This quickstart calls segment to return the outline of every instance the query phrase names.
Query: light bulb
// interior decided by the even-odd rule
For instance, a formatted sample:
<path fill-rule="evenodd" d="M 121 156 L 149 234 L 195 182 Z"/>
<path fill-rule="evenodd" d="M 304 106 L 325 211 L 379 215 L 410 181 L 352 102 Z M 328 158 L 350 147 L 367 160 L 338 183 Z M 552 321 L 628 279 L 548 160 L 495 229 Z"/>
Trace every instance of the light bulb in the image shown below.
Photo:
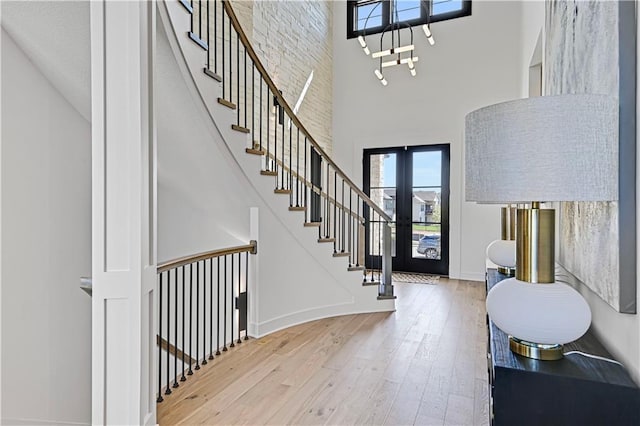
<path fill-rule="evenodd" d="M 412 62 L 416 62 L 420 59 L 419 58 L 415 56 L 411 58 L 404 58 L 400 60 L 395 60 L 383 62 L 382 65 L 383 68 L 400 64 L 407 64 L 410 59 Z"/>
<path fill-rule="evenodd" d="M 415 45 L 411 44 L 412 45 L 408 45 L 395 48 L 388 49 L 383 51 L 375 52 L 374 52 L 372 56 L 373 58 L 377 58 L 390 55 L 392 54 L 401 53 L 414 50 Z"/>
<path fill-rule="evenodd" d="M 387 86 L 387 84 L 388 84 L 386 79 L 384 77 L 381 81 L 381 82 L 383 86 Z"/>
<path fill-rule="evenodd" d="M 422 28 L 427 38 L 431 37 L 432 35 L 432 34 L 427 24 L 423 24 Z"/>
<path fill-rule="evenodd" d="M 435 43 L 434 38 L 432 37 L 428 37 L 428 39 L 427 39 L 429 43 L 429 44 L 433 46 Z"/>
<path fill-rule="evenodd" d="M 358 36 L 358 40 L 362 48 L 365 48 L 367 45 L 365 41 L 363 36 Z"/>
<path fill-rule="evenodd" d="M 368 47 L 366 45 L 363 49 L 365 54 L 368 56 L 370 53 L 370 51 Z"/>
<path fill-rule="evenodd" d="M 374 73 L 379 80 L 382 80 L 384 78 L 381 72 L 377 69 L 376 70 L 375 68 Z"/>

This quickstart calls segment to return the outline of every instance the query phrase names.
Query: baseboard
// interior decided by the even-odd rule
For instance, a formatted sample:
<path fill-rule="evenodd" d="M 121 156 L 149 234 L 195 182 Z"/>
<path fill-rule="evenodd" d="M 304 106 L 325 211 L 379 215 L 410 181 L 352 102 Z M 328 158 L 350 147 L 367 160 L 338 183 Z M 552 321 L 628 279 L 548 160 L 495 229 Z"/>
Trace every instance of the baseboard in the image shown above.
<path fill-rule="evenodd" d="M 354 310 L 354 306 L 350 303 L 320 307 L 292 313 L 259 323 L 253 323 L 249 324 L 250 336 L 259 338 L 278 331 L 297 325 L 308 322 L 337 316 L 378 312 L 391 312 L 395 311 L 395 300 L 383 300 L 381 301 L 376 301 L 376 308 L 370 309 Z"/>
<path fill-rule="evenodd" d="M 74 422 L 68 421 L 50 420 L 36 419 L 14 418 L 2 418 L 0 421 L 1 424 L 8 425 L 13 425 L 26 426 L 30 425 L 34 426 L 49 425 L 90 425 L 91 423 Z"/>
<path fill-rule="evenodd" d="M 481 273 L 473 272 L 465 272 L 461 271 L 459 276 L 457 277 L 450 277 L 461 280 L 474 281 L 484 282 L 485 280 L 485 272 L 479 272 Z"/>

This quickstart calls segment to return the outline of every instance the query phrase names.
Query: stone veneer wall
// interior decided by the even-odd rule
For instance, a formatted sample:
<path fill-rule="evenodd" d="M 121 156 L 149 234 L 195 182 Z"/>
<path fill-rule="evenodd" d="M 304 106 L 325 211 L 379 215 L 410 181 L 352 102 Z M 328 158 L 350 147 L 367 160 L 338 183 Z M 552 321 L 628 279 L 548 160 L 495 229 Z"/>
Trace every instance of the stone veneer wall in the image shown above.
<path fill-rule="evenodd" d="M 293 108 L 311 72 L 314 71 L 314 77 L 298 113 L 299 117 L 314 139 L 330 154 L 332 150 L 332 55 L 333 51 L 332 32 L 333 2 L 308 0 L 294 1 L 252 1 L 234 0 L 232 5 L 255 51 L 289 104 Z"/>

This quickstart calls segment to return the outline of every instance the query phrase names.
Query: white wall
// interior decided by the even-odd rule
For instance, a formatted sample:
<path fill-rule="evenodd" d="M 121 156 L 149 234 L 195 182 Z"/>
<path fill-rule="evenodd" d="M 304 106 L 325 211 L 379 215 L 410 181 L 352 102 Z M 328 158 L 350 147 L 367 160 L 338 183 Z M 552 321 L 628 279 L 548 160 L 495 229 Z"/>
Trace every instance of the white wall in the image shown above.
<path fill-rule="evenodd" d="M 90 125 L 46 79 L 3 30 L 2 37 L 2 247 L 2 422 L 8 424 L 91 423 L 91 298 L 79 289 L 79 277 L 91 274 L 90 217 L 91 144 Z"/>
<path fill-rule="evenodd" d="M 463 139 L 464 117 L 469 112 L 483 106 L 520 97 L 522 81 L 520 70 L 521 6 L 520 2 L 490 1 L 473 2 L 472 16 L 433 24 L 432 29 L 436 43 L 433 47 L 429 46 L 420 28 L 416 28 L 414 36 L 420 61 L 416 64 L 417 76 L 412 79 L 407 69 L 398 67 L 385 72 L 389 85 L 383 88 L 372 72 L 377 65 L 376 61 L 364 55 L 356 39 L 346 40 L 346 5 L 337 3 L 334 8 L 334 151 L 336 160 L 350 176 L 361 182 L 362 176 L 362 152 L 364 148 L 451 143 L 450 252 L 450 277 L 484 280 L 484 252 L 487 245 L 499 236 L 499 211 L 497 207 L 483 206 L 464 202 L 463 171 Z M 380 39 L 375 35 L 368 38 L 368 45 L 376 46 Z"/>
<path fill-rule="evenodd" d="M 540 36 L 544 23 L 545 3 L 543 0 L 522 1 L 521 11 L 522 27 L 522 42 L 521 67 L 522 76 L 521 97 L 528 97 L 529 93 L 529 68 L 539 36 Z"/>

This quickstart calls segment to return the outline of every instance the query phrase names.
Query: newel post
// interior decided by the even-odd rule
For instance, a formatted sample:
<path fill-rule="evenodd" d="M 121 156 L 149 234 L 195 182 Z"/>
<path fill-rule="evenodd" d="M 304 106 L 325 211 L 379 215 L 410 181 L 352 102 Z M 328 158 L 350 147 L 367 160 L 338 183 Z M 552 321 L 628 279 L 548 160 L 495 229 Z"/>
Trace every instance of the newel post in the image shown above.
<path fill-rule="evenodd" d="M 382 233 L 382 270 L 381 285 L 380 298 L 394 298 L 394 293 L 392 281 L 392 238 L 391 227 L 388 222 L 381 223 L 383 228 Z"/>

